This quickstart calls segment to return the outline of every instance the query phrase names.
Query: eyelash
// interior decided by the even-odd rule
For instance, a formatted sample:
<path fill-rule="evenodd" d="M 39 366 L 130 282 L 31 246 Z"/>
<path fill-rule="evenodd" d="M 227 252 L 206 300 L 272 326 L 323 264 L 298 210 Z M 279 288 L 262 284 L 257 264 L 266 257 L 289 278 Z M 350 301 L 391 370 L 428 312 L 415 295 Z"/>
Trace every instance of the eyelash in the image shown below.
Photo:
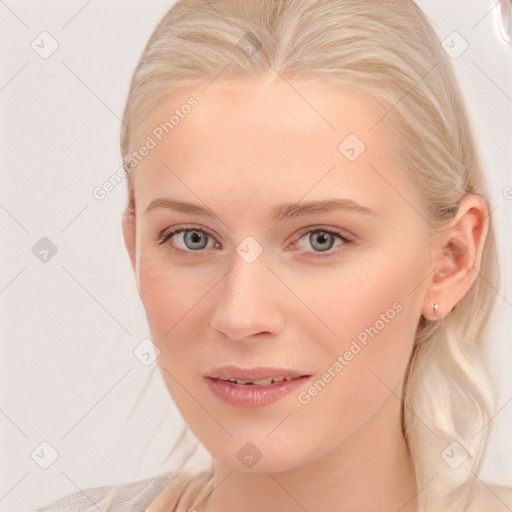
<path fill-rule="evenodd" d="M 175 235 L 182 232 L 193 231 L 199 232 L 213 238 L 214 236 L 200 228 L 192 227 L 179 227 L 174 229 L 166 228 L 160 232 L 156 240 L 160 245 L 164 245 Z M 347 245 L 353 243 L 353 240 L 349 238 L 344 234 L 339 231 L 328 228 L 314 228 L 303 231 L 296 240 L 299 241 L 306 235 L 313 233 L 325 233 L 333 235 L 343 242 L 343 245 Z M 172 244 L 168 244 L 170 249 L 178 252 L 190 254 L 195 253 L 200 253 L 204 251 L 204 249 L 200 249 L 195 251 L 178 248 Z M 334 251 L 333 253 L 332 248 L 327 251 L 321 252 L 312 252 L 318 257 L 331 257 L 337 255 L 340 250 Z"/>

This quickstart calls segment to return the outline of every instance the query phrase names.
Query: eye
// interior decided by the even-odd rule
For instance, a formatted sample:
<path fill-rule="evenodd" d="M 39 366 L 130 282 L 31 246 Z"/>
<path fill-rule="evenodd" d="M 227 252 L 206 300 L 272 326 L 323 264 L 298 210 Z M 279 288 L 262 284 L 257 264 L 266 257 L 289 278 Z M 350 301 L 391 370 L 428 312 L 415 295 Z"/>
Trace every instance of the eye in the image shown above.
<path fill-rule="evenodd" d="M 172 250 L 188 253 L 198 253 L 207 248 L 210 241 L 216 241 L 213 236 L 202 229 L 195 227 L 185 227 L 181 226 L 176 228 L 167 228 L 160 232 L 157 238 L 157 242 L 161 245 L 169 245 Z M 325 228 L 314 228 L 302 232 L 298 240 L 300 242 L 309 235 L 308 241 L 311 247 L 314 249 L 313 254 L 322 257 L 334 256 L 340 251 L 331 251 L 336 241 L 340 241 L 342 246 L 353 242 L 343 233 L 336 230 Z M 216 242 L 213 247 L 219 248 L 220 244 Z M 311 251 L 304 250 L 304 252 L 311 254 Z"/>
<path fill-rule="evenodd" d="M 191 228 L 179 227 L 174 229 L 170 228 L 165 229 L 157 236 L 157 241 L 160 245 L 169 244 L 173 250 L 185 252 L 198 252 L 203 249 L 207 248 L 208 243 L 210 240 L 214 240 L 213 236 L 201 229 L 197 228 Z M 170 240 L 173 243 L 169 243 Z"/>
<path fill-rule="evenodd" d="M 336 230 L 325 228 L 315 228 L 313 229 L 309 229 L 301 234 L 298 241 L 302 241 L 307 236 L 307 240 L 310 246 L 314 249 L 313 253 L 317 256 L 324 257 L 328 257 L 336 255 L 340 250 L 332 251 L 331 250 L 337 240 L 341 242 L 341 245 L 346 245 L 352 243 L 352 240 L 343 233 Z M 303 251 L 307 253 L 311 251 Z"/>

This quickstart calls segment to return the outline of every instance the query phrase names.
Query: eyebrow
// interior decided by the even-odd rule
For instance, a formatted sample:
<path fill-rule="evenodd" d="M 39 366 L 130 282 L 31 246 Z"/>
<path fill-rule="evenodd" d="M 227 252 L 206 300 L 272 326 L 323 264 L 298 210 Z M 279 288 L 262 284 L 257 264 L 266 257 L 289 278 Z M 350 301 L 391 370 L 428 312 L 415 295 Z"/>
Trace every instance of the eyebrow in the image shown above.
<path fill-rule="evenodd" d="M 279 222 L 285 219 L 300 217 L 301 216 L 338 210 L 345 210 L 369 216 L 379 217 L 380 213 L 373 209 L 359 204 L 353 200 L 342 198 L 329 199 L 289 204 L 278 205 L 272 209 L 270 220 Z M 156 198 L 149 204 L 144 213 L 159 208 L 169 209 L 185 213 L 202 215 L 208 217 L 215 218 L 216 214 L 210 209 L 197 204 L 183 201 L 166 198 Z"/>

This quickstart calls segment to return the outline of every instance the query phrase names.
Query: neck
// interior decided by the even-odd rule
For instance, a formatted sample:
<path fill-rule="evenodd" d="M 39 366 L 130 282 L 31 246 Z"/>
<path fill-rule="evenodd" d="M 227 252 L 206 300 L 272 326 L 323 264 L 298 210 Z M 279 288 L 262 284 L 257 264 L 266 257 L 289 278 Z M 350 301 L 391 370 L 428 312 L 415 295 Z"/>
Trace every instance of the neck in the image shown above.
<path fill-rule="evenodd" d="M 320 457 L 296 468 L 280 472 L 247 472 L 236 470 L 218 461 L 214 464 L 214 489 L 208 500 L 197 508 L 198 512 L 233 512 L 237 511 L 254 512 L 284 511 L 289 512 L 335 512 L 380 512 L 384 510 L 399 510 L 403 512 L 417 512 L 417 491 L 413 466 L 401 431 L 399 401 L 391 394 L 381 408 L 354 435 Z"/>

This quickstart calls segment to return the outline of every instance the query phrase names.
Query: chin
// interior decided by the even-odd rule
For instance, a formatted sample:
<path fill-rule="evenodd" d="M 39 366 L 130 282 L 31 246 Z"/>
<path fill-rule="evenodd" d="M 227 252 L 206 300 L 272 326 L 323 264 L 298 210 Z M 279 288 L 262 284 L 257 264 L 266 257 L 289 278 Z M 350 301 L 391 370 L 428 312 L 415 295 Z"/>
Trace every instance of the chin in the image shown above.
<path fill-rule="evenodd" d="M 304 451 L 305 443 L 283 428 L 280 437 L 271 431 L 277 427 L 274 423 L 271 427 L 256 431 L 245 429 L 239 433 L 235 430 L 229 430 L 233 437 L 224 436 L 223 441 L 211 439 L 201 441 L 212 456 L 217 460 L 228 466 L 240 471 L 247 471 L 255 473 L 266 472 L 280 472 L 294 469 L 306 463 L 307 455 Z M 312 452 L 315 447 L 311 447 Z"/>

